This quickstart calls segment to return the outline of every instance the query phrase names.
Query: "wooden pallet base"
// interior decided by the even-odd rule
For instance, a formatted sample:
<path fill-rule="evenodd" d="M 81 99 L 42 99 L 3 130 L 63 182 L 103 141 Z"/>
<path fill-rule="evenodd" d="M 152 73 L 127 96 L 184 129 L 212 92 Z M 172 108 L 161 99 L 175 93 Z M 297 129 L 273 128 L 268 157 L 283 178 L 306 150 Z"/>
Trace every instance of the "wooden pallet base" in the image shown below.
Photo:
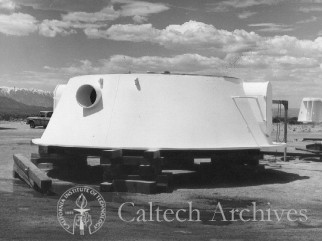
<path fill-rule="evenodd" d="M 53 192 L 52 193 L 60 194 L 77 184 L 72 181 L 65 181 L 51 178 L 47 176 L 47 173 L 54 171 L 58 172 L 60 177 L 64 179 L 72 179 L 75 173 L 81 175 L 82 172 L 87 172 L 89 167 L 84 169 L 83 164 L 78 165 L 73 159 L 69 159 L 65 156 L 51 156 L 44 154 L 39 155 L 34 153 L 30 159 L 29 159 L 19 154 L 14 155 L 13 176 L 16 178 L 20 178 L 31 187 L 43 193 Z M 158 180 L 142 180 L 142 176 L 151 178 L 151 169 L 153 172 L 153 176 L 155 175 L 154 170 L 150 165 L 138 165 L 138 174 L 127 174 L 121 169 L 125 167 L 116 162 L 112 164 L 101 164 L 102 173 L 113 173 L 109 177 L 113 178 L 110 182 L 106 181 L 102 182 L 98 187 L 98 190 L 105 192 L 125 192 L 151 194 L 155 193 L 159 190 L 169 190 L 168 186 L 169 184 L 167 177 L 167 175 L 157 175 L 151 179 L 156 179 Z M 133 167 L 133 164 L 128 166 Z"/>
<path fill-rule="evenodd" d="M 183 173 L 176 172 L 176 183 L 188 183 L 192 180 L 199 181 L 207 181 L 215 175 L 222 173 L 232 165 L 239 173 L 241 169 L 253 169 L 258 167 L 259 151 L 254 150 L 239 152 L 221 152 L 211 155 L 211 162 L 198 165 L 194 165 L 194 158 L 188 153 L 178 153 L 170 157 L 161 158 L 159 150 L 148 150 L 144 151 L 139 155 L 131 156 L 127 151 L 127 155 L 123 155 L 123 150 L 100 150 L 100 165 L 96 166 L 91 166 L 87 165 L 87 155 L 83 155 L 73 152 L 50 153 L 46 147 L 39 147 L 39 153 L 33 153 L 29 159 L 18 154 L 14 156 L 14 177 L 19 177 L 29 185 L 44 193 L 49 191 L 60 194 L 62 190 L 75 186 L 80 181 L 90 183 L 101 183 L 96 187 L 103 192 L 126 192 L 150 194 L 160 192 L 167 192 L 172 191 L 174 179 L 171 171 L 161 170 L 166 166 L 171 164 L 171 159 L 175 164 L 175 168 L 185 164 L 188 168 Z M 177 157 L 180 161 L 176 161 Z"/>

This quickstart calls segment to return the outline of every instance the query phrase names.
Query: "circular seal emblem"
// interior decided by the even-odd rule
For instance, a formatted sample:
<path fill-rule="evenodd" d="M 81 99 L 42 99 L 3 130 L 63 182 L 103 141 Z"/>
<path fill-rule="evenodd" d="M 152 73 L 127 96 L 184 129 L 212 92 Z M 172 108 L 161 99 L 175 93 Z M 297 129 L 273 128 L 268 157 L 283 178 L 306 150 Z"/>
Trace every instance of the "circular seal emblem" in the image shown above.
<path fill-rule="evenodd" d="M 99 230 L 102 226 L 106 218 L 106 203 L 104 199 L 100 193 L 94 189 L 88 186 L 77 186 L 67 190 L 59 199 L 57 205 L 57 217 L 60 224 L 65 230 L 71 234 L 80 234 L 78 235 L 92 234 Z"/>

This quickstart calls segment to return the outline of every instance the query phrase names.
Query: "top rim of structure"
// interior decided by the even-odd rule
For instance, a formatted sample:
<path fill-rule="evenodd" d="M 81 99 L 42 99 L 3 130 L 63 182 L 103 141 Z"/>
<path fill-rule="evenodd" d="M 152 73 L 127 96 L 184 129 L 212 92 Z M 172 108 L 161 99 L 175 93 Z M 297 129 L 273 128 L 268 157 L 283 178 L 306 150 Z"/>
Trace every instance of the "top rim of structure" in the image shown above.
<path fill-rule="evenodd" d="M 152 74 L 159 75 L 172 75 L 189 76 L 194 76 L 213 77 L 230 78 L 238 80 L 241 79 L 236 77 L 231 76 L 215 74 L 197 74 L 189 73 L 171 72 L 167 71 L 161 72 L 156 72 L 148 71 L 146 72 L 138 72 L 120 73 L 112 73 L 92 74 L 97 76 L 102 75 L 131 75 L 135 74 L 150 75 L 148 74 L 154 75 Z M 80 76 L 87 76 L 87 74 L 83 75 L 77 75 Z M 90 75 L 89 73 L 88 75 Z M 76 75 L 75 77 L 77 77 Z"/>
<path fill-rule="evenodd" d="M 304 97 L 302 101 L 309 101 L 307 100 L 312 101 L 321 101 L 322 103 L 322 98 L 314 97 Z"/>

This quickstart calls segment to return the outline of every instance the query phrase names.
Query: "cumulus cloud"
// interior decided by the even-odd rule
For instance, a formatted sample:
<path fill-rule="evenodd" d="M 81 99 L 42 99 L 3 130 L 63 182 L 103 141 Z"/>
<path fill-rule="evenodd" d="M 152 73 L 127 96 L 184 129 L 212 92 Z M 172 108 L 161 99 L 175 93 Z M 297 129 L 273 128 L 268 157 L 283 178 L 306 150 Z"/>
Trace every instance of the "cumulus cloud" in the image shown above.
<path fill-rule="evenodd" d="M 117 24 L 112 26 L 106 30 L 97 30 L 93 32 L 84 32 L 91 38 L 102 38 L 114 40 L 139 42 L 148 41 L 154 42 L 157 37 L 158 37 L 160 30 L 153 28 L 152 24 L 143 24 L 139 25 L 129 24 L 121 25 L 123 24 Z"/>
<path fill-rule="evenodd" d="M 66 76 L 72 76 L 80 74 L 87 74 L 94 73 L 98 73 L 100 69 L 99 67 L 93 67 L 91 62 L 88 60 L 82 60 L 78 63 L 67 67 L 64 67 L 59 69 L 48 66 L 44 66 L 44 69 L 48 71 L 53 71 L 63 73 L 68 75 Z"/>
<path fill-rule="evenodd" d="M 168 10 L 169 8 L 168 6 L 162 3 L 154 3 L 142 1 L 118 0 L 112 0 L 110 5 L 97 12 L 70 12 L 66 14 L 62 15 L 62 21 L 70 22 L 93 23 L 111 21 L 115 20 L 121 17 L 132 17 L 135 22 L 145 22 L 150 15 L 159 13 Z M 115 4 L 119 9 L 115 11 Z"/>
<path fill-rule="evenodd" d="M 269 23 L 259 23 L 255 24 L 250 24 L 247 26 L 254 27 L 258 27 L 260 28 L 256 31 L 267 32 L 286 32 L 293 31 L 293 28 L 288 25 L 281 24 Z"/>
<path fill-rule="evenodd" d="M 1 14 L 0 17 L 0 32 L 6 34 L 6 35 L 25 36 L 36 31 L 37 31 L 38 27 L 37 24 L 37 20 L 32 16 L 27 14 L 19 13 L 14 13 L 9 15 L 5 15 Z"/>
<path fill-rule="evenodd" d="M 112 0 L 113 5 L 114 4 L 121 4 L 121 8 L 120 13 L 123 16 L 131 16 L 129 17 L 140 16 L 145 17 L 168 10 L 169 10 L 169 8 L 166 4 L 162 3 L 154 3 L 142 1 L 122 0 Z"/>
<path fill-rule="evenodd" d="M 242 55 L 238 64 L 239 67 L 244 67 L 267 68 L 272 67 L 276 69 L 285 69 L 302 68 L 304 68 L 302 69 L 319 67 L 319 62 L 317 59 L 305 57 L 297 57 L 285 55 L 286 56 L 273 56 L 257 54 L 253 54 L 253 55 L 246 56 L 248 55 L 243 56 Z"/>
<path fill-rule="evenodd" d="M 308 23 L 315 22 L 319 19 L 315 16 L 310 16 L 312 17 L 299 21 L 298 21 L 295 23 L 302 24 Z"/>
<path fill-rule="evenodd" d="M 62 35 L 63 36 L 69 35 L 75 33 L 76 33 L 76 31 L 72 29 L 70 29 L 71 25 L 67 22 L 63 22 L 58 20 L 44 20 L 39 26 L 39 34 L 48 37 L 54 37 L 58 34 Z"/>
<path fill-rule="evenodd" d="M 313 12 L 320 12 L 322 11 L 322 7 L 320 6 L 303 6 L 299 8 L 299 11 L 302 12 L 306 13 Z"/>
<path fill-rule="evenodd" d="M 161 45 L 167 48 L 173 49 L 184 48 L 189 51 L 195 51 L 197 54 L 199 50 L 206 49 L 209 54 L 216 55 L 219 51 L 226 55 L 230 53 L 253 52 L 258 52 L 264 55 L 269 55 L 273 56 L 286 55 L 297 57 L 308 57 L 321 56 L 322 52 L 322 36 L 313 40 L 302 40 L 295 37 L 286 35 L 270 37 L 263 37 L 253 32 L 248 32 L 244 30 L 238 30 L 230 31 L 217 29 L 212 25 L 194 21 L 190 21 L 180 25 L 170 25 L 163 29 L 156 29 L 150 24 L 142 24 L 138 25 L 130 24 L 123 24 L 111 25 L 107 30 L 93 29 L 86 29 L 85 34 L 91 38 L 103 38 L 118 41 L 145 42 Z M 262 28 L 265 25 L 261 25 L 255 25 Z"/>
<path fill-rule="evenodd" d="M 10 0 L 0 0 L 0 11 L 1 9 L 6 10 L 13 11 L 17 7 L 14 1 Z"/>
<path fill-rule="evenodd" d="M 206 48 L 213 49 L 213 51 L 219 51 L 232 52 L 245 51 L 250 48 L 256 47 L 256 43 L 261 37 L 253 32 L 249 32 L 242 30 L 235 30 L 231 32 L 229 31 L 216 29 L 213 25 L 206 24 L 201 22 L 190 21 L 180 25 L 170 25 L 161 30 L 155 28 L 150 24 L 143 24 L 139 25 L 129 24 L 120 25 L 122 24 L 113 25 L 106 30 L 97 30 L 90 32 L 91 31 L 84 32 L 91 38 L 102 38 L 120 41 L 149 42 L 161 45 L 170 48 L 176 47 L 195 48 Z"/>
<path fill-rule="evenodd" d="M 254 63 L 262 63 L 262 66 L 269 66 L 276 59 L 275 63 L 286 68 L 288 66 L 296 66 L 311 67 L 316 65 L 316 61 L 320 61 L 322 56 L 322 37 L 319 37 L 314 40 L 302 40 L 295 37 L 286 35 L 270 37 L 263 37 L 253 32 L 248 32 L 244 30 L 238 30 L 230 31 L 217 29 L 212 25 L 194 21 L 190 21 L 180 25 L 170 25 L 163 29 L 156 29 L 150 24 L 119 24 L 113 25 L 105 30 L 85 25 L 75 26 L 73 27 L 83 28 L 86 35 L 90 38 L 103 38 L 116 41 L 147 42 L 163 46 L 170 49 L 183 50 L 186 52 L 199 54 L 204 53 L 222 58 L 235 54 L 244 55 L 248 53 L 252 53 Z M 69 34 L 72 32 L 64 32 L 69 26 L 59 22 L 54 25 L 59 29 L 52 27 L 49 29 L 40 27 L 41 33 L 50 36 L 54 36 L 56 32 L 63 34 Z M 250 62 L 247 64 L 254 64 Z"/>
<path fill-rule="evenodd" d="M 243 12 L 238 14 L 238 17 L 241 19 L 245 19 L 250 17 L 258 13 L 254 12 L 248 11 L 245 11 Z"/>
<path fill-rule="evenodd" d="M 150 15 L 162 12 L 168 10 L 169 7 L 161 3 L 153 3 L 141 1 L 117 0 L 112 0 L 111 4 L 96 12 L 70 12 L 66 14 L 63 14 L 61 20 L 44 20 L 40 25 L 40 34 L 49 37 L 54 37 L 58 34 L 65 36 L 77 32 L 77 29 L 82 29 L 86 35 L 87 35 L 91 38 L 106 38 L 103 33 L 107 31 L 102 29 L 105 28 L 113 21 L 122 17 L 131 17 L 135 23 L 141 24 L 147 21 Z M 116 11 L 114 6 L 119 7 Z"/>
<path fill-rule="evenodd" d="M 234 8 L 246 8 L 261 5 L 274 5 L 279 3 L 283 1 L 284 0 L 224 0 L 226 1 L 215 2 L 217 3 L 212 3 L 208 4 L 208 11 L 213 12 L 222 12 L 229 11 L 229 9 Z"/>
<path fill-rule="evenodd" d="M 147 20 L 147 17 L 136 15 L 132 17 L 132 18 L 135 23 L 140 23 L 147 22 L 148 18 Z"/>
<path fill-rule="evenodd" d="M 77 29 L 81 29 L 85 31 L 85 32 L 98 30 L 99 28 L 106 27 L 106 24 L 102 22 L 92 23 L 74 22 L 55 20 L 49 20 L 47 19 L 42 21 L 39 25 L 39 34 L 48 37 L 54 37 L 58 34 L 64 36 L 77 33 Z"/>
<path fill-rule="evenodd" d="M 142 72 L 152 71 L 162 73 L 160 72 L 169 71 L 175 73 L 186 73 L 234 75 L 238 77 L 240 70 L 247 69 L 274 69 L 275 73 L 295 69 L 302 69 L 319 68 L 320 63 L 317 59 L 303 57 L 281 56 L 277 57 L 261 55 L 256 53 L 252 55 L 228 56 L 224 59 L 216 57 L 209 57 L 196 54 L 183 54 L 170 57 L 150 56 L 133 57 L 124 55 L 113 55 L 108 59 L 104 59 L 95 64 L 87 60 L 83 60 L 76 64 L 66 67 L 58 69 L 49 67 L 47 65 L 46 70 L 52 71 L 56 71 L 60 73 L 65 73 L 71 76 L 82 74 L 115 73 Z"/>
<path fill-rule="evenodd" d="M 150 56 L 134 57 L 123 55 L 114 55 L 107 59 L 100 60 L 95 67 L 91 61 L 83 60 L 78 63 L 68 67 L 57 69 L 46 66 L 45 70 L 63 72 L 72 76 L 78 74 L 112 73 L 144 72 L 150 71 L 161 72 L 167 71 L 176 72 L 188 72 L 192 73 L 197 72 L 203 69 L 212 69 L 213 72 L 220 70 L 225 63 L 225 61 L 216 57 L 206 57 L 196 54 L 184 54 L 171 57 Z"/>
<path fill-rule="evenodd" d="M 285 35 L 283 36 L 276 36 L 272 38 L 263 39 L 261 43 L 262 48 L 265 50 L 267 55 L 286 55 L 298 57 L 322 57 L 322 37 L 319 37 L 314 40 L 300 40 L 292 36 Z"/>
<path fill-rule="evenodd" d="M 107 6 L 100 11 L 92 13 L 84 12 L 71 12 L 64 15 L 62 15 L 62 20 L 66 22 L 76 22 L 93 23 L 103 21 L 111 21 L 116 19 L 120 16 L 119 12 L 114 10 L 113 6 Z"/>

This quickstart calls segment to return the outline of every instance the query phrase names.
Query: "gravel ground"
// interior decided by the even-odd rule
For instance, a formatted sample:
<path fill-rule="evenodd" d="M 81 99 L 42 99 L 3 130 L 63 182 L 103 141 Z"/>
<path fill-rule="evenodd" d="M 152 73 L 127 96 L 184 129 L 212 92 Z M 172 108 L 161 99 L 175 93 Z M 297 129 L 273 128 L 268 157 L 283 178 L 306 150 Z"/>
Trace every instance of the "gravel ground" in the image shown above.
<path fill-rule="evenodd" d="M 59 195 L 44 196 L 31 189 L 21 181 L 12 178 L 12 154 L 21 153 L 28 157 L 33 152 L 37 152 L 37 147 L 30 144 L 30 139 L 40 137 L 44 130 L 41 128 L 31 129 L 23 123 L 17 122 L 0 122 L 0 146 L 1 150 L 0 163 L 0 240 L 138 240 L 235 240 L 322 240 L 322 163 L 315 159 L 294 159 L 287 162 L 282 162 L 277 158 L 268 156 L 261 163 L 266 166 L 266 170 L 258 176 L 241 179 L 218 182 L 210 181 L 202 184 L 194 180 L 176 185 L 174 192 L 152 195 L 117 193 L 103 193 L 107 206 L 107 217 L 103 227 L 93 235 L 82 236 L 69 234 L 58 224 L 56 211 Z M 138 218 L 137 211 L 142 210 L 149 211 L 149 202 L 153 202 L 153 210 L 158 207 L 163 210 L 170 209 L 176 212 L 180 209 L 188 210 L 190 201 L 192 208 L 200 210 L 200 221 L 170 222 L 163 221 L 129 222 L 122 221 L 118 215 L 118 211 L 123 202 L 133 202 L 134 207 L 128 205 L 122 210 L 125 218 Z M 322 130 L 321 126 L 306 126 L 289 126 L 289 135 L 290 145 L 297 146 L 305 145 L 298 141 L 304 137 L 319 137 Z M 256 221 L 242 221 L 238 213 L 244 209 L 249 209 L 241 217 L 245 220 L 252 219 L 254 203 L 257 209 L 265 210 L 263 220 L 259 212 L 255 215 Z M 212 221 L 214 212 L 218 206 L 219 202 L 227 219 L 226 222 L 220 213 L 216 213 L 216 218 Z M 233 217 L 233 222 L 230 214 L 233 209 L 239 211 Z M 297 213 L 291 215 L 290 221 L 286 214 L 291 210 Z M 306 219 L 300 214 L 300 210 L 305 214 Z M 189 218 L 184 213 L 180 218 Z M 270 210 L 270 219 L 266 210 Z"/>

